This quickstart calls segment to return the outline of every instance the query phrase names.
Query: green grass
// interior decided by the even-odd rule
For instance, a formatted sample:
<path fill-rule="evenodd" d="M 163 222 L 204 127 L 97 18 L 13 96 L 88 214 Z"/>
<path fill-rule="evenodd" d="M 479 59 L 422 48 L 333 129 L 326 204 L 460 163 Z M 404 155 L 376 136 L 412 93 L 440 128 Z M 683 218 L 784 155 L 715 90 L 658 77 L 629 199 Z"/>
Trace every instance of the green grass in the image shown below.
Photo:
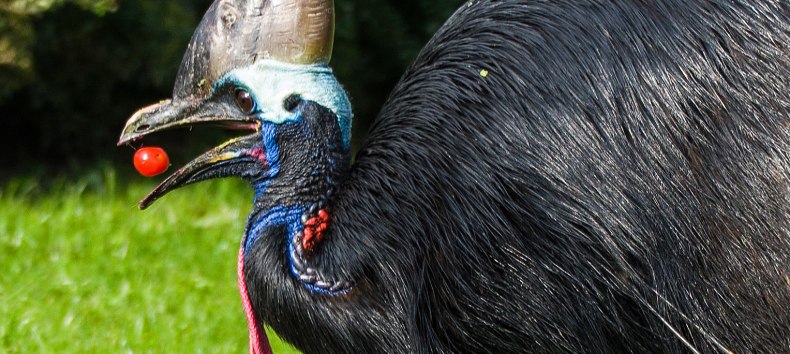
<path fill-rule="evenodd" d="M 218 181 L 201 183 L 170 194 L 144 212 L 137 210 L 136 202 L 154 186 L 148 181 L 120 183 L 111 168 L 103 168 L 76 179 L 61 178 L 43 185 L 34 178 L 15 179 L 0 186 L 0 353 L 127 353 L 242 353 L 247 351 L 247 331 L 236 285 L 236 256 L 247 212 L 251 207 L 251 191 L 242 182 Z M 276 354 L 295 352 L 269 333 Z"/>

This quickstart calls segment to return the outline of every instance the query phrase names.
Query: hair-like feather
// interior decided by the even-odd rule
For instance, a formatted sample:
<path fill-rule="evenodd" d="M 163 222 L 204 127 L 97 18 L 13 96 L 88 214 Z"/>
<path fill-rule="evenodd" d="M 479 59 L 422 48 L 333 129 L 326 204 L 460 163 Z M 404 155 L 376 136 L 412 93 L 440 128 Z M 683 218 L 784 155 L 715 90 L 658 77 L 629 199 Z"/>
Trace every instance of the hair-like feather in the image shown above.
<path fill-rule="evenodd" d="M 286 246 L 283 230 L 269 229 L 256 244 L 247 265 L 251 296 L 259 316 L 289 341 L 306 352 L 396 353 L 504 352 L 782 352 L 790 350 L 790 26 L 790 6 L 783 0 L 529 1 L 472 0 L 461 7 L 436 34 L 402 78 L 376 120 L 366 142 L 332 198 L 332 223 L 313 260 L 326 274 L 356 281 L 356 289 L 343 296 L 324 296 L 309 293 L 289 274 L 283 253 Z M 281 149 L 289 152 L 288 141 L 281 138 Z"/>

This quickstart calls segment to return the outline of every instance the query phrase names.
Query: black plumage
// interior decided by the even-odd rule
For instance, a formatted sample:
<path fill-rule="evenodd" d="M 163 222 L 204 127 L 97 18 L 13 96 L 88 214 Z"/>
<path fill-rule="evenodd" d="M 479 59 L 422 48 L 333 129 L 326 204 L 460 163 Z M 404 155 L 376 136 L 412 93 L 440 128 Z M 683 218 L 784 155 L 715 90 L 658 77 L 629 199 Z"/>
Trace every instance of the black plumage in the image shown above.
<path fill-rule="evenodd" d="M 786 1 L 661 0 L 649 1 L 480 1 L 466 2 L 432 38 L 392 92 L 350 168 L 333 171 L 337 185 L 328 201 L 333 215 L 326 236 L 309 260 L 327 278 L 353 280 L 355 288 L 337 297 L 309 292 L 289 272 L 284 228 L 265 229 L 246 260 L 247 282 L 256 315 L 303 352 L 425 353 L 586 352 L 593 353 L 662 352 L 790 352 L 790 7 Z M 300 154 L 304 141 L 279 135 L 283 166 L 327 163 Z M 258 195 L 250 224 L 275 194 L 299 195 L 287 186 Z"/>
<path fill-rule="evenodd" d="M 790 161 L 790 69 L 788 8 L 780 2 L 748 3 L 685 1 L 628 2 L 530 1 L 475 1 L 463 6 L 428 44 L 390 96 L 336 199 L 332 233 L 316 257 L 324 269 L 342 277 L 365 280 L 363 289 L 342 299 L 309 296 L 282 271 L 280 283 L 253 277 L 251 289 L 271 289 L 266 296 L 251 293 L 263 318 L 296 346 L 310 352 L 682 352 L 693 347 L 700 351 L 775 352 L 790 350 L 790 203 L 788 188 Z M 281 269 L 279 237 L 265 237 L 250 268 L 272 276 L 272 269 Z"/>

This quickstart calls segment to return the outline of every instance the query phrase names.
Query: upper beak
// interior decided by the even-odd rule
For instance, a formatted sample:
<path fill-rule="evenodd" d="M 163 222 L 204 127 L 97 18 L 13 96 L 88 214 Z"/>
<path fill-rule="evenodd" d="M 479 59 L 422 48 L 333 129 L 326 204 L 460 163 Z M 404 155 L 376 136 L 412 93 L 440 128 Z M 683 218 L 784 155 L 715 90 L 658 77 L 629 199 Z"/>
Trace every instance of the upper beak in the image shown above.
<path fill-rule="evenodd" d="M 258 130 L 259 121 L 254 117 L 235 114 L 223 105 L 200 100 L 183 99 L 179 100 L 167 100 L 141 109 L 134 114 L 127 122 L 118 141 L 118 147 L 141 138 L 146 135 L 159 131 L 201 123 L 209 123 L 213 122 L 231 128 Z"/>
<path fill-rule="evenodd" d="M 255 131 L 256 133 L 232 140 L 205 153 L 187 164 L 168 177 L 143 199 L 138 203 L 139 209 L 144 209 L 164 194 L 179 187 L 207 179 L 234 176 L 246 176 L 265 169 L 267 164 L 258 132 L 260 125 L 259 121 L 254 117 L 236 114 L 222 104 L 185 100 L 168 100 L 144 108 L 135 113 L 126 124 L 118 143 L 119 146 L 138 140 L 149 134 L 167 129 L 207 122 L 213 122 L 225 127 Z"/>

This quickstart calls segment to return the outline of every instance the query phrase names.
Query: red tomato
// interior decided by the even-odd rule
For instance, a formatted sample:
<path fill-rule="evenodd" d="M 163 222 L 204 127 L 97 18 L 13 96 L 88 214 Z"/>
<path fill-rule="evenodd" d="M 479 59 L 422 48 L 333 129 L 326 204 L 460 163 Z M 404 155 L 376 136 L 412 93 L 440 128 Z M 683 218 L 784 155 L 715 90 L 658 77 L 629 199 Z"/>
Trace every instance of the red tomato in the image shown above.
<path fill-rule="evenodd" d="M 170 164 L 167 153 L 161 148 L 157 147 L 145 147 L 137 150 L 134 156 L 134 166 L 141 175 L 148 177 L 152 177 L 160 174 L 166 171 Z"/>

